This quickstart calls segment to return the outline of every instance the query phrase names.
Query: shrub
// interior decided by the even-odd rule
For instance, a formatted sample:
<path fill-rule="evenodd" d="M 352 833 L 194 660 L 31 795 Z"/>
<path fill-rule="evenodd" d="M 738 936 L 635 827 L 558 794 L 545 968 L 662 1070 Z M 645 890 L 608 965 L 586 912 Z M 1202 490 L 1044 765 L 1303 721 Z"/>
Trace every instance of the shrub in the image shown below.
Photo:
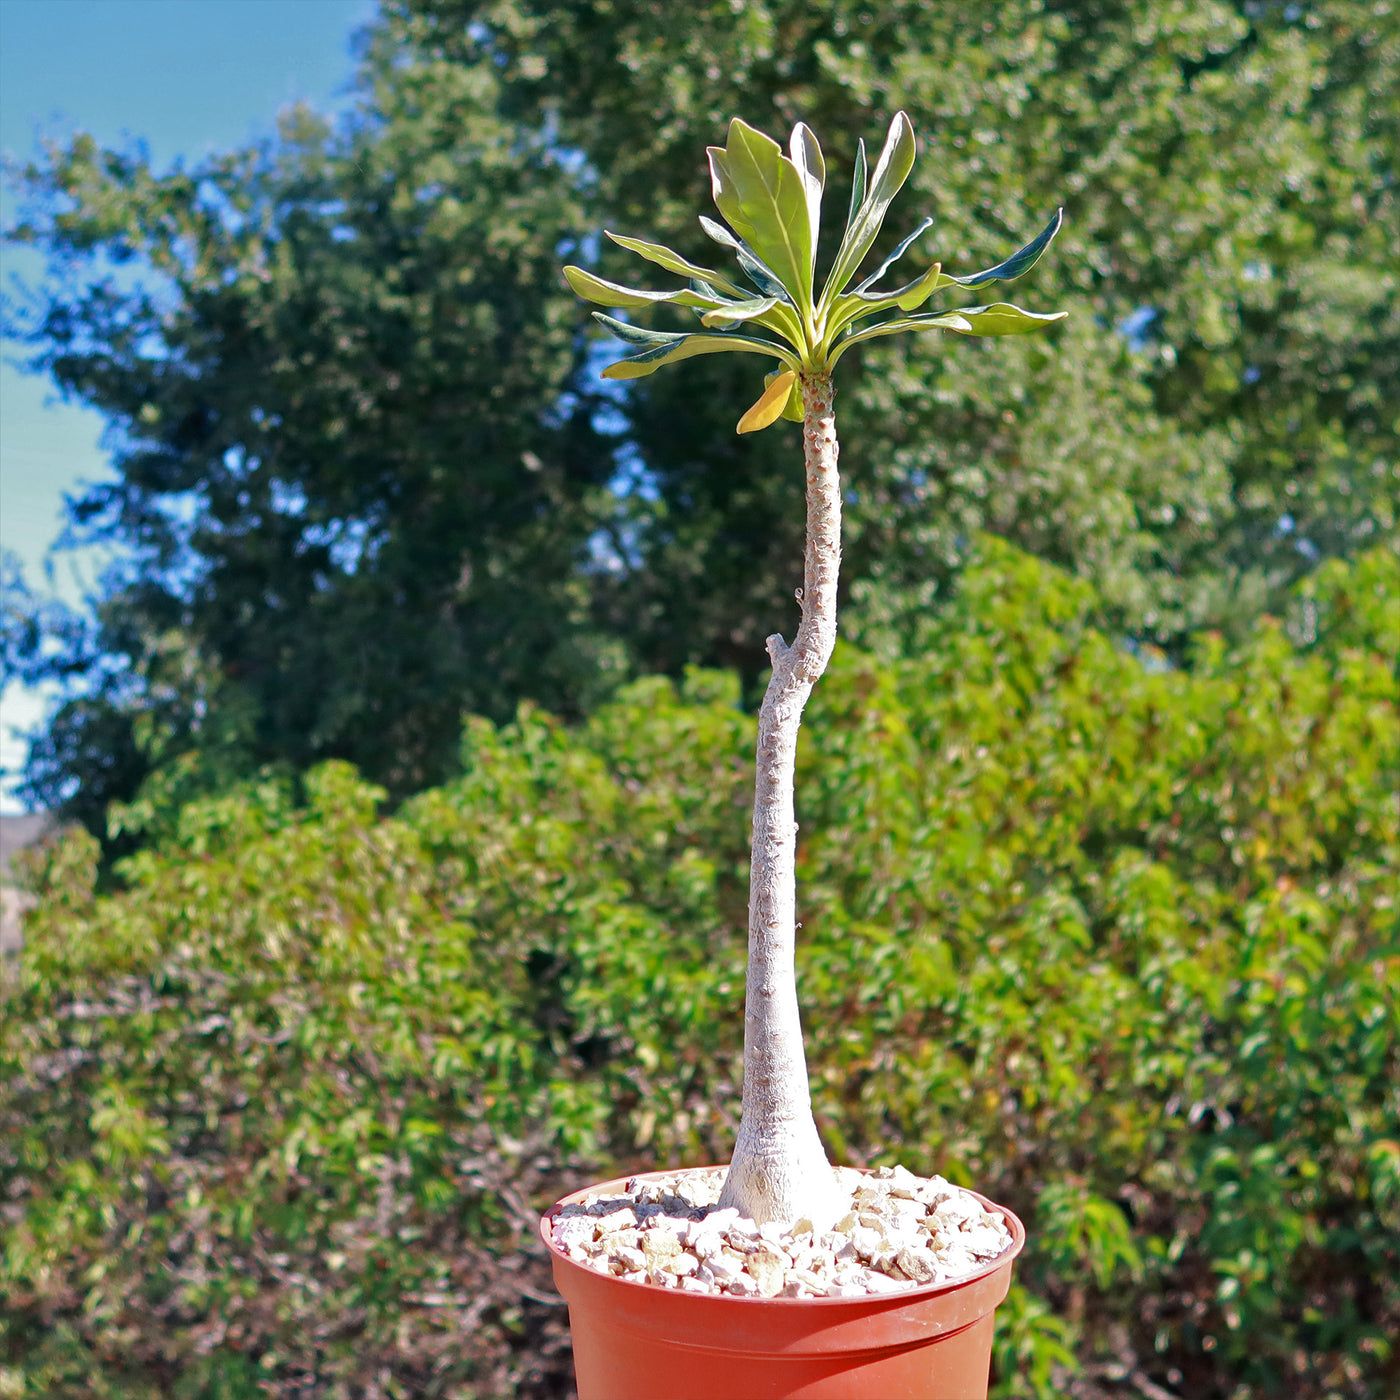
<path fill-rule="evenodd" d="M 381 795 L 341 764 L 190 805 L 164 845 L 129 859 L 121 892 L 95 894 L 95 845 L 81 833 L 49 851 L 33 875 L 40 897 L 0 1029 L 0 1395 L 233 1396 L 556 1395 L 567 1388 L 567 1343 L 530 1218 L 549 1198 L 605 1170 L 725 1159 L 737 1117 L 752 738 L 732 676 L 693 671 L 681 687 L 650 678 L 573 730 L 528 707 L 507 727 L 467 724 L 463 777 L 381 817 Z M 1032 1239 L 999 1331 L 998 1394 L 1011 1398 L 1131 1374 L 1195 1397 L 1371 1397 L 1400 1380 L 1400 981 L 1397 679 L 1400 566 L 1383 551 L 1316 576 L 1292 629 L 1268 620 L 1236 651 L 1206 636 L 1185 670 L 1117 646 L 1088 625 L 1088 589 L 992 540 L 905 660 L 842 645 L 811 710 L 799 772 L 800 973 L 819 1126 L 838 1159 L 941 1171 L 1022 1211 Z"/>

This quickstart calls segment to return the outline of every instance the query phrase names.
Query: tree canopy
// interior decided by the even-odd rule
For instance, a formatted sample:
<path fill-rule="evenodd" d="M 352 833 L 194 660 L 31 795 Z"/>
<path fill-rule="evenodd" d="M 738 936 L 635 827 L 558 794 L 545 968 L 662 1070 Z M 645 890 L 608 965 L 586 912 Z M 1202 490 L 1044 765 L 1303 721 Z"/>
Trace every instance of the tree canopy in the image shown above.
<path fill-rule="evenodd" d="M 166 839 L 131 858 L 121 892 L 95 887 L 96 841 L 81 831 L 40 855 L 23 965 L 0 994 L 0 1373 L 21 1397 L 137 1397 L 564 1396 L 568 1361 L 532 1211 L 589 1180 L 667 1165 L 725 1161 L 733 1145 L 742 1053 L 747 835 L 754 739 L 733 672 L 690 671 L 680 683 L 646 676 L 574 726 L 527 706 L 510 725 L 471 722 L 461 776 L 382 814 L 383 793 L 340 763 L 318 766 L 301 785 L 256 781 L 185 807 Z M 1305 583 L 1317 637 L 1303 646 L 1265 619 L 1236 646 L 1203 635 L 1191 670 L 1151 670 L 1091 624 L 1099 603 L 1088 586 L 986 537 L 913 656 L 893 661 L 843 642 L 816 695 L 799 762 L 801 922 L 798 959 L 818 1124 L 843 1162 L 939 1171 L 1008 1205 L 1025 1219 L 1030 1240 L 997 1327 L 997 1400 L 1115 1400 L 1160 1391 L 1197 1400 L 1376 1400 L 1400 1382 L 1400 947 L 1397 943 L 1400 562 L 1378 550 Z"/>
<path fill-rule="evenodd" d="M 917 247 L 923 259 L 976 268 L 1035 233 L 1056 203 L 1067 210 L 1056 259 L 1036 269 L 1037 300 L 1076 310 L 1048 339 L 971 345 L 877 341 L 852 354 L 842 403 L 849 585 L 864 627 L 906 645 L 983 528 L 1093 581 L 1105 626 L 1183 658 L 1182 639 L 1202 625 L 1236 634 L 1320 560 L 1396 537 L 1400 226 L 1393 158 L 1400 141 L 1400 22 L 1390 8 L 1355 3 L 1085 3 L 943 7 L 890 0 L 696 4 L 406 0 L 385 5 L 364 38 L 360 105 L 340 128 L 291 112 L 275 142 L 169 172 L 81 137 L 24 172 L 20 237 L 47 250 L 56 275 L 10 318 L 61 390 L 99 408 L 111 423 L 118 482 L 76 503 L 77 525 L 130 551 L 90 623 L 41 648 L 32 628 L 7 629 L 8 666 L 89 676 L 34 753 L 30 795 L 98 814 L 154 764 L 172 785 L 342 756 L 401 796 L 451 772 L 463 712 L 506 718 L 526 696 L 578 716 L 629 675 L 701 664 L 761 669 L 763 636 L 790 623 L 801 555 L 790 426 L 735 440 L 736 367 L 711 359 L 680 383 L 660 376 L 604 393 L 593 336 L 557 272 L 566 258 L 606 277 L 622 269 L 601 228 L 642 232 L 693 256 L 707 245 L 689 212 L 705 202 L 703 152 L 735 114 L 762 129 L 814 124 L 848 166 L 856 136 L 907 107 L 928 148 L 903 198 L 935 221 Z M 660 330 L 682 325 L 667 309 L 633 317 Z"/>

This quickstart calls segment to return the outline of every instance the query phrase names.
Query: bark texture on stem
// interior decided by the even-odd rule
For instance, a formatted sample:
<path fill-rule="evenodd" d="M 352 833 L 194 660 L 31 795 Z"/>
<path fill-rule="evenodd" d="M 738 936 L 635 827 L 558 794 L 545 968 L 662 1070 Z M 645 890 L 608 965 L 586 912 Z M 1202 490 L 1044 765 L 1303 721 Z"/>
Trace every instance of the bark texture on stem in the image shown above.
<path fill-rule="evenodd" d="M 795 855 L 797 831 L 794 808 L 795 757 L 801 716 L 812 687 L 825 670 L 836 640 L 836 601 L 841 548 L 841 505 L 833 386 L 829 375 L 802 375 L 806 477 L 806 550 L 800 626 L 791 647 L 777 633 L 766 640 L 773 668 L 759 718 L 750 891 L 742 1120 L 722 1199 L 761 1223 L 810 1216 L 820 1227 L 840 1214 L 839 1190 L 814 1124 L 795 980 Z"/>

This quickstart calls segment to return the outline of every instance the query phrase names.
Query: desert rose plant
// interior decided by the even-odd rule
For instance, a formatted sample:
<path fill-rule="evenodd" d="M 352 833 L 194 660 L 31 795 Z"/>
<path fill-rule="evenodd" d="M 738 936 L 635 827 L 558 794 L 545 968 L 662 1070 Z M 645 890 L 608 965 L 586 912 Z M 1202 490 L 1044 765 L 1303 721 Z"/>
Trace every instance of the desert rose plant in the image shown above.
<path fill-rule="evenodd" d="M 704 232 L 734 255 L 747 285 L 689 261 L 661 245 L 608 233 L 614 242 L 689 282 L 682 290 L 654 291 L 623 287 L 573 265 L 564 269 L 570 287 L 585 300 L 612 308 L 642 309 L 664 302 L 696 311 L 704 330 L 673 332 L 641 328 L 599 312 L 594 315 L 618 338 L 638 351 L 603 370 L 606 379 L 637 379 L 673 362 L 711 353 L 745 352 L 777 361 L 759 398 L 738 422 L 738 433 L 762 430 L 783 417 L 802 423 L 806 475 L 806 545 L 799 627 L 791 646 L 777 633 L 766 639 L 773 670 L 760 711 L 753 822 L 741 1125 L 721 1201 L 761 1223 L 809 1218 L 821 1228 L 846 1209 L 813 1121 L 795 978 L 795 856 L 794 769 L 803 706 L 834 651 L 841 540 L 841 498 L 832 373 L 841 357 L 855 345 L 905 331 L 941 330 L 977 337 L 1035 332 L 1067 314 L 1029 312 L 1006 303 L 924 311 L 936 294 L 971 291 L 1018 276 L 1031 268 L 1059 230 L 1059 211 L 1031 243 L 997 266 L 966 276 L 946 275 L 937 262 L 905 286 L 882 291 L 881 280 L 933 223 L 926 218 L 872 273 L 855 282 L 892 200 L 912 170 L 916 146 L 911 120 L 901 111 L 892 121 L 880 158 L 868 176 L 864 144 L 859 145 L 846 227 L 823 287 L 818 294 L 815 263 L 826 167 L 817 139 L 804 123 L 794 127 L 786 156 L 776 142 L 738 119 L 731 122 L 725 147 L 708 150 L 714 200 L 728 227 L 702 216 Z"/>

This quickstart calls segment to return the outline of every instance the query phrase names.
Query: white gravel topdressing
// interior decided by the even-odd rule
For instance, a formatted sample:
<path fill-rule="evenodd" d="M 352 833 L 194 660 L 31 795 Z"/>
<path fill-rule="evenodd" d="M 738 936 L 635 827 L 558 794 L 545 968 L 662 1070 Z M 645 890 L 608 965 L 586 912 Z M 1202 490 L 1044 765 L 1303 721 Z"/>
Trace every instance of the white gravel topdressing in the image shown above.
<path fill-rule="evenodd" d="M 838 1178 L 851 1203 L 849 1212 L 828 1230 L 815 1229 L 811 1220 L 799 1219 L 786 1228 L 773 1223 L 759 1225 L 732 1209 L 717 1208 L 726 1169 L 681 1171 L 663 1177 L 631 1178 L 622 1194 L 594 1194 L 562 1207 L 553 1223 L 553 1240 L 560 1252 L 583 1266 L 630 1281 L 700 1293 L 767 1298 L 852 1298 L 896 1292 L 921 1285 L 958 1281 L 1000 1256 L 1013 1242 L 1004 1218 L 940 1177 L 921 1179 L 899 1166 L 866 1173 L 837 1167 Z"/>

